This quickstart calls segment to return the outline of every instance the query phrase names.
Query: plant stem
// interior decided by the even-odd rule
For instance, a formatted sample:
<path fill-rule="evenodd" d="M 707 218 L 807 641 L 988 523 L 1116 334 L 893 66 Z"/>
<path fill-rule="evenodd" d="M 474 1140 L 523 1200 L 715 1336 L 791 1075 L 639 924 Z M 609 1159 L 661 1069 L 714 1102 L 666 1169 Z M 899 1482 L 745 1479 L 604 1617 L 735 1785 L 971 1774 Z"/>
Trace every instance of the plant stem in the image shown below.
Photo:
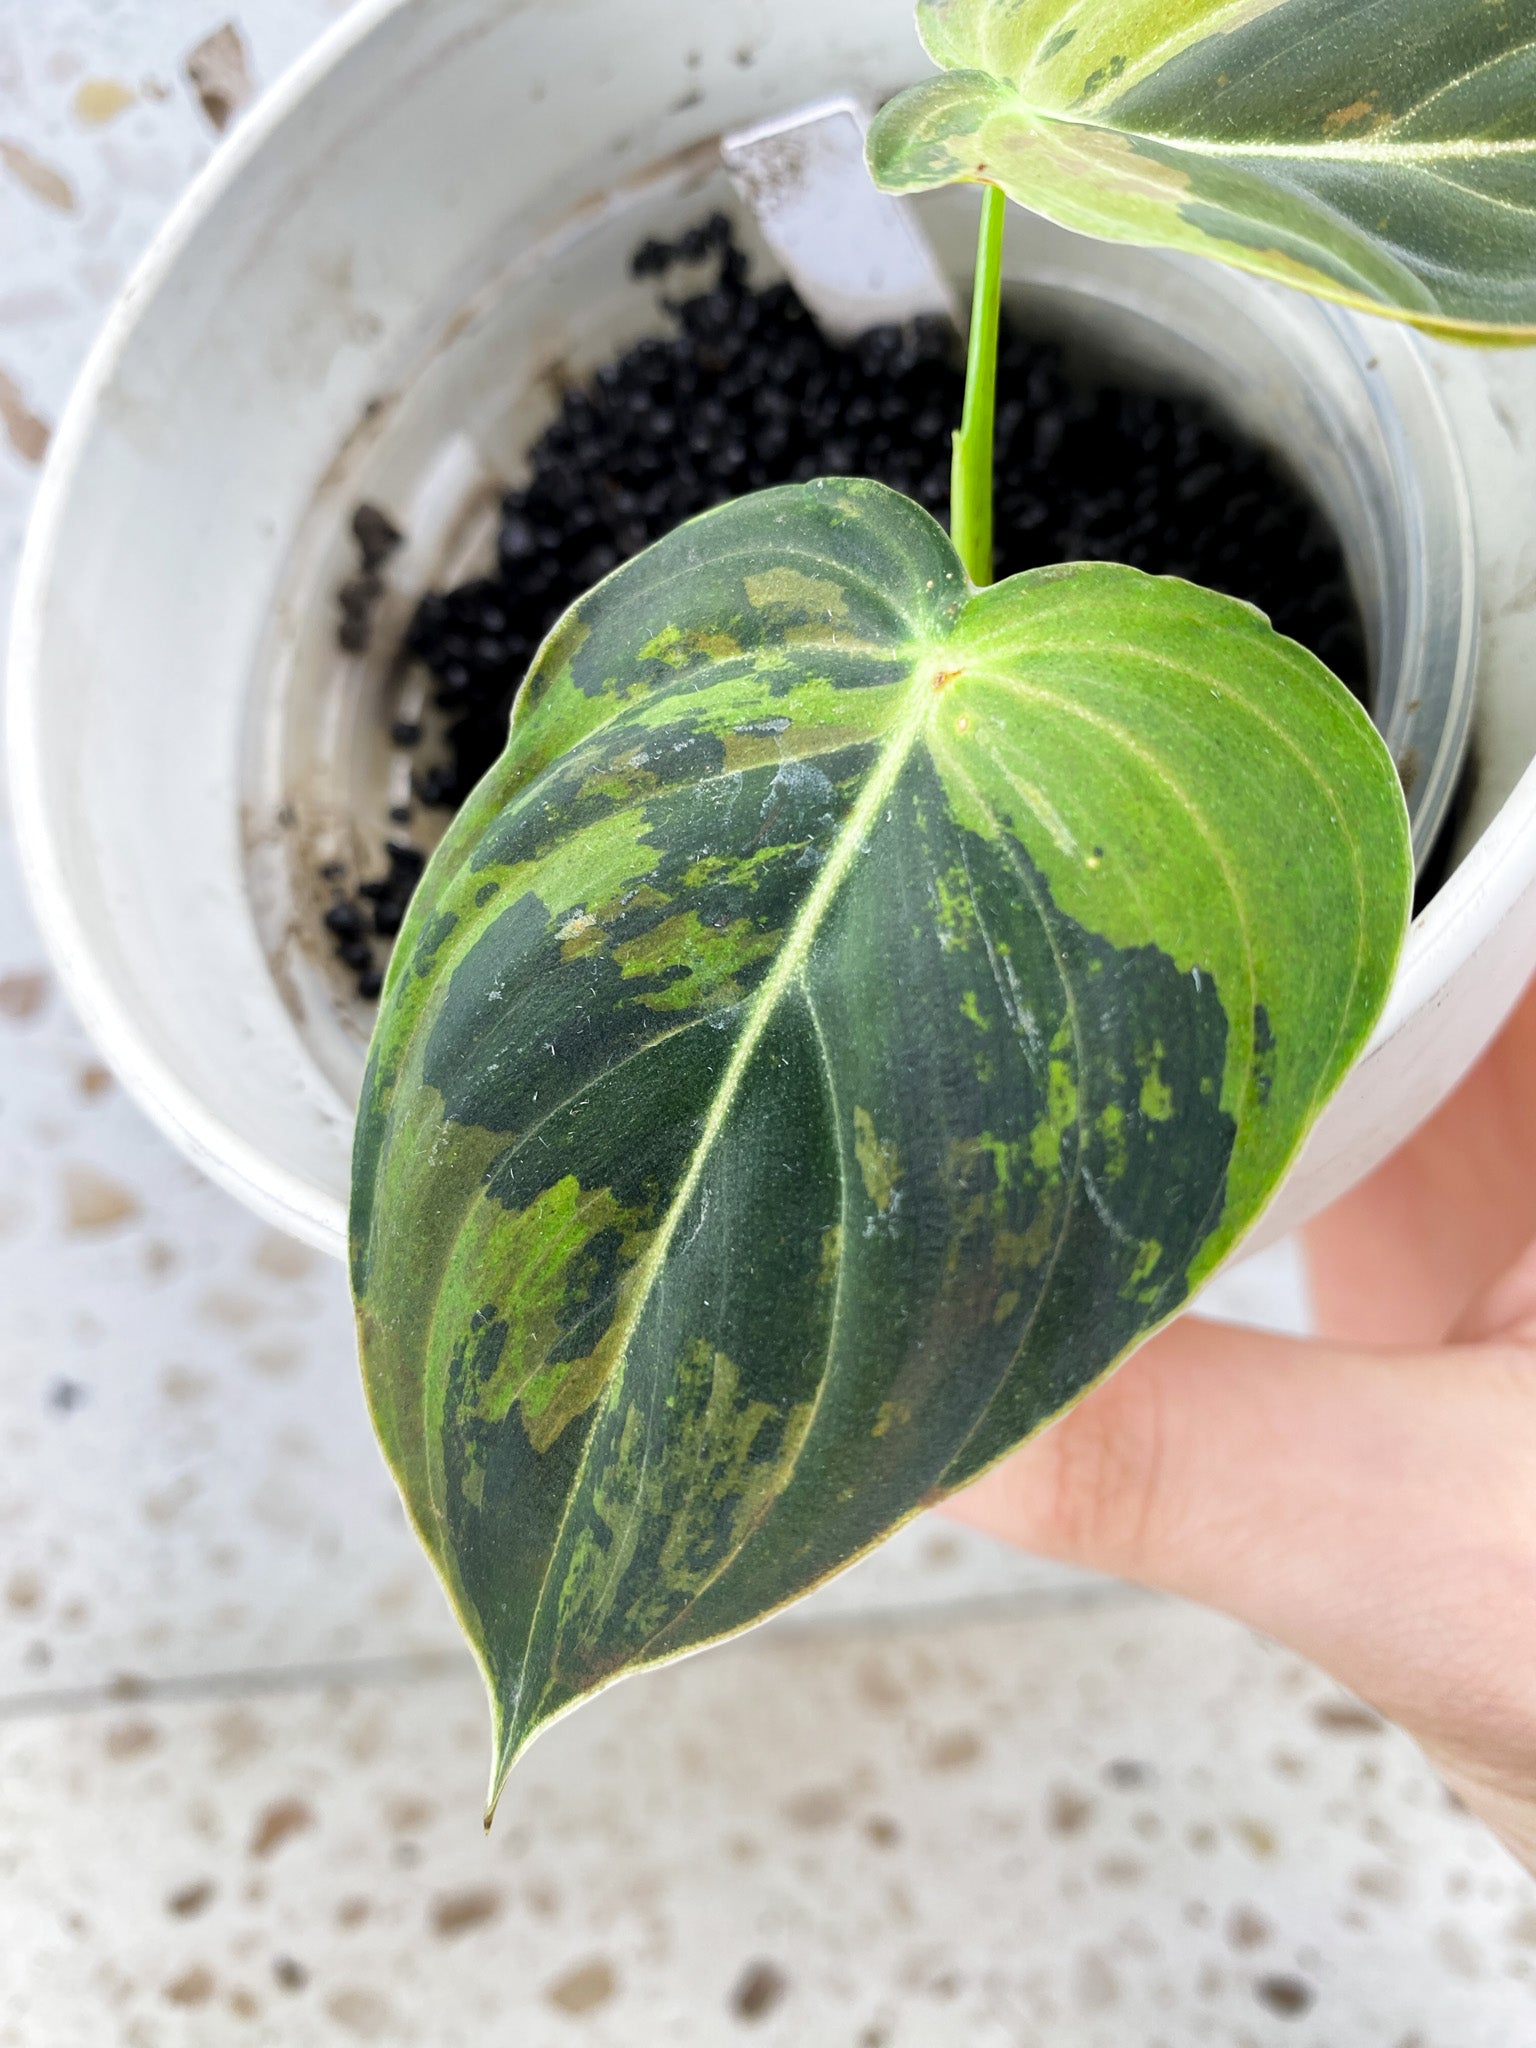
<path fill-rule="evenodd" d="M 950 533 L 971 582 L 979 588 L 993 583 L 993 502 L 996 390 L 1001 288 L 1001 264 L 1007 200 L 1002 189 L 988 184 L 984 190 L 968 350 L 966 391 L 961 429 L 954 436 Z"/>

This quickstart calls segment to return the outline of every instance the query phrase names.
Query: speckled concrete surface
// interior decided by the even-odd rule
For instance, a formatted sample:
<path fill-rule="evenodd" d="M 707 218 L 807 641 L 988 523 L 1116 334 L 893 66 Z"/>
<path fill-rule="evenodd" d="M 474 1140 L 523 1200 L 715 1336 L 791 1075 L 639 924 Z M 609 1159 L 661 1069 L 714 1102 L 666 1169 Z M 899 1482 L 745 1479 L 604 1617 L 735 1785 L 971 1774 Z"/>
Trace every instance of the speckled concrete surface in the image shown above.
<path fill-rule="evenodd" d="M 1536 2037 L 1536 1891 L 1448 1801 L 1410 1748 L 1289 1658 L 1220 1621 L 1092 1582 L 1063 1580 L 941 1524 L 922 1524 L 788 1625 L 614 1694 L 555 1731 L 529 1759 L 488 1846 L 477 1829 L 486 1739 L 477 1688 L 377 1460 L 358 1395 L 341 1274 L 254 1223 L 182 1164 L 118 1092 L 53 989 L 4 841 L 0 849 L 0 2042 L 53 2047 L 249 2042 L 768 2042 L 886 2048 L 1058 2043 L 1081 2047 L 1517 2048 Z M 343 10 L 331 0 L 242 0 L 237 19 L 201 0 L 0 0 L 0 615 L 50 430 L 107 305 L 246 88 L 270 80 Z M 1262 1318 L 1300 1312 L 1285 1252 L 1228 1284 L 1227 1304 Z"/>
<path fill-rule="evenodd" d="M 488 1842 L 472 1824 L 486 1758 L 481 1704 L 469 1675 L 176 1703 L 150 1699 L 0 1730 L 0 1861 L 9 1887 L 0 2042 L 63 2048 L 220 2042 L 474 2044 L 776 2043 L 797 2048 L 1216 2048 L 1519 2048 L 1536 2009 L 1536 1894 L 1475 1824 L 1453 1812 L 1410 1748 L 1292 1659 L 1193 1611 L 1120 1595 L 1079 1613 L 860 1629 L 795 1642 L 769 1634 L 618 1691 L 550 1732 L 528 1759 Z"/>

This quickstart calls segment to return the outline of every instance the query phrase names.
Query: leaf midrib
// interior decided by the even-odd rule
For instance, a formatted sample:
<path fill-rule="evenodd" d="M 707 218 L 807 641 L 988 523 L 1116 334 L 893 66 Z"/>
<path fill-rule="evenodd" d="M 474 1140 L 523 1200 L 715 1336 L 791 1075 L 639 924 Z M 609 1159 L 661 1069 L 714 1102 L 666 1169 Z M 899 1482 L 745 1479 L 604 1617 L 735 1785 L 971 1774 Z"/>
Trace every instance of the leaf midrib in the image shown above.
<path fill-rule="evenodd" d="M 993 80 L 1011 93 L 1020 111 L 1030 120 L 1046 126 L 1066 126 L 1132 142 L 1143 141 L 1175 153 L 1194 155 L 1229 163 L 1244 158 L 1328 164 L 1340 162 L 1379 162 L 1409 166 L 1447 161 L 1461 163 L 1536 155 L 1536 137 L 1503 139 L 1463 138 L 1451 141 L 1402 141 L 1364 136 L 1324 139 L 1314 143 L 1277 143 L 1235 139 L 1228 141 L 1157 131 L 1032 102 L 1020 89 L 1003 80 Z M 1415 107 L 1394 118 L 1394 126 L 1418 111 Z"/>
<path fill-rule="evenodd" d="M 1398 142 L 1361 137 L 1292 144 L 1245 141 L 1226 142 L 1115 125 L 1109 122 L 1076 120 L 1067 114 L 1050 114 L 1043 118 L 1094 129 L 1133 141 L 1144 140 L 1174 152 L 1201 156 L 1227 162 L 1247 158 L 1328 164 L 1355 161 L 1410 165 L 1447 161 L 1463 163 L 1536 154 L 1536 138 L 1494 141 L 1475 139 L 1434 142 Z"/>
<path fill-rule="evenodd" d="M 751 999 L 745 1024 L 715 1094 L 685 1174 L 637 1270 L 614 1352 L 616 1371 L 620 1371 L 677 1232 L 748 1071 L 781 1002 L 798 981 L 824 919 L 901 776 L 928 721 L 934 699 L 924 662 L 933 650 L 913 648 L 908 686 L 909 702 L 883 742 L 873 771 L 843 824 L 812 889 L 790 927 L 768 976 Z M 580 1497 L 597 1430 L 590 1431 L 567 1493 L 566 1506 L 549 1552 L 549 1562 L 529 1624 L 527 1639 L 530 1645 L 537 1637 L 553 1575 L 575 1504 Z M 521 1697 L 507 1734 L 513 1734 L 522 1723 Z"/>

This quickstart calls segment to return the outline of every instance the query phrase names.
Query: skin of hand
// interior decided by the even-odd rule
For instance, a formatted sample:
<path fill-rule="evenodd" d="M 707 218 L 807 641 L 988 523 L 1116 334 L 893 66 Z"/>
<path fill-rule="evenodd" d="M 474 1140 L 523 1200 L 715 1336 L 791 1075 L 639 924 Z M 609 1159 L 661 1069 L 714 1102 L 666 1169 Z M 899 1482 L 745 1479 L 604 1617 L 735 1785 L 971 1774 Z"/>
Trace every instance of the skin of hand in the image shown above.
<path fill-rule="evenodd" d="M 1304 1233 L 1319 1335 L 1309 1341 L 1269 1336 L 1185 1317 L 1151 1341 L 1107 1385 L 949 1505 L 958 1518 L 1037 1553 L 1151 1585 L 1222 1610 L 1300 1652 L 1413 1735 L 1458 1797 L 1536 1872 L 1536 983 L 1498 1039 L 1454 1096 L 1396 1155 Z"/>

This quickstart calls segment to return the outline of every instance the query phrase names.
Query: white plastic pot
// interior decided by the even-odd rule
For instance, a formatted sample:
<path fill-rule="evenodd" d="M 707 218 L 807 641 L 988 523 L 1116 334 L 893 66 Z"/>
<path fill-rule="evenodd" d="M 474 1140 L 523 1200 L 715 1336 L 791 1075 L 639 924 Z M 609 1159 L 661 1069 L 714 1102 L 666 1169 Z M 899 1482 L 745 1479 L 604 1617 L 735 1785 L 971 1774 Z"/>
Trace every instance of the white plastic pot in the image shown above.
<path fill-rule="evenodd" d="M 367 496 L 409 528 L 377 639 L 387 646 L 420 587 L 469 566 L 485 539 L 495 492 L 548 403 L 547 372 L 591 364 L 654 317 L 623 271 L 637 237 L 684 223 L 713 203 L 717 134 L 831 90 L 880 96 L 923 70 L 903 0 L 652 0 L 378 0 L 355 11 L 252 117 L 190 196 L 123 298 L 58 435 L 21 578 L 10 667 L 9 747 L 17 832 L 45 935 L 85 1021 L 140 1102 L 203 1169 L 274 1221 L 332 1252 L 341 1250 L 353 1104 L 368 1020 L 335 977 L 318 934 L 317 868 L 328 859 L 366 865 L 388 805 L 388 680 L 334 649 L 332 593 L 350 570 L 347 516 Z M 1536 355 L 1430 348 L 1219 272 L 1085 243 L 1021 221 L 1009 261 L 1071 326 L 1110 310 L 1099 340 L 1216 387 L 1226 404 L 1280 435 L 1335 511 L 1388 670 L 1459 690 L 1478 642 L 1473 783 L 1450 880 L 1415 927 L 1387 1017 L 1270 1214 L 1269 1237 L 1312 1214 L 1385 1156 L 1445 1097 L 1496 1031 L 1536 963 L 1536 507 L 1519 438 L 1536 427 Z M 1401 754 L 1413 748 L 1424 696 L 1404 688 L 1387 723 Z M 956 219 L 942 198 L 931 219 L 942 247 Z"/>

